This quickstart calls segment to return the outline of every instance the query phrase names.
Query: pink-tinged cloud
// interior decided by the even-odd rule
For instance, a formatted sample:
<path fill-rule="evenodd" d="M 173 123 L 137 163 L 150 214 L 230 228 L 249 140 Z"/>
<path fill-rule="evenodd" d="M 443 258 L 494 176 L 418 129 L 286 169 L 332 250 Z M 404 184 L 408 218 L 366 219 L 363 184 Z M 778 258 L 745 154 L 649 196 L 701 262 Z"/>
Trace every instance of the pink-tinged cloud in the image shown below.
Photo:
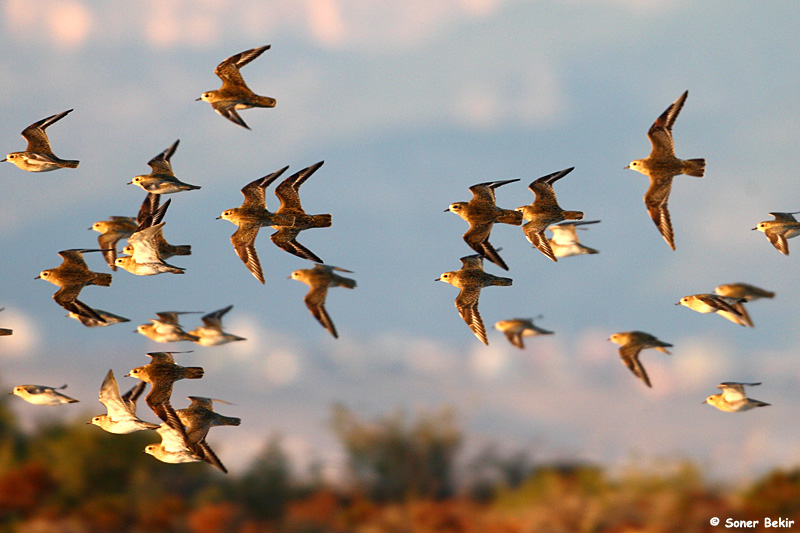
<path fill-rule="evenodd" d="M 6 30 L 19 35 L 35 35 L 47 38 L 58 47 L 72 47 L 81 45 L 88 39 L 93 28 L 93 15 L 83 2 L 64 0 L 7 0 L 3 5 L 3 12 Z"/>

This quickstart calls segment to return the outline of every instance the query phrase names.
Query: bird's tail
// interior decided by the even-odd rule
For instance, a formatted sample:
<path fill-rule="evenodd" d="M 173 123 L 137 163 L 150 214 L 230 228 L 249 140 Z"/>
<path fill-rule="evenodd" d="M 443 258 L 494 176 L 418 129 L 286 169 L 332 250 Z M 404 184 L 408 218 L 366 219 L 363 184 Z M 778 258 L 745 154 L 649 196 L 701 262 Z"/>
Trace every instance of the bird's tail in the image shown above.
<path fill-rule="evenodd" d="M 758 400 L 750 399 L 750 402 L 754 404 L 755 404 L 756 407 L 768 406 L 772 405 L 771 404 L 764 402 Z"/>
<path fill-rule="evenodd" d="M 241 419 L 236 417 L 231 417 L 219 415 L 217 418 L 221 425 L 238 426 L 241 424 Z"/>
<path fill-rule="evenodd" d="M 92 282 L 92 284 L 100 286 L 110 286 L 112 281 L 112 275 L 105 273 L 95 273 L 95 276 Z"/>
<path fill-rule="evenodd" d="M 201 367 L 185 367 L 185 379 L 199 379 L 203 377 L 204 373 L 204 369 Z"/>
<path fill-rule="evenodd" d="M 332 218 L 331 214 L 319 214 L 312 216 L 312 227 L 317 228 L 332 227 Z"/>
<path fill-rule="evenodd" d="M 79 164 L 79 160 L 62 160 L 61 162 L 64 167 L 71 168 L 77 168 Z"/>
<path fill-rule="evenodd" d="M 354 289 L 356 286 L 356 281 L 352 279 L 339 276 L 336 278 L 337 284 L 336 286 L 346 287 L 344 288 Z"/>
<path fill-rule="evenodd" d="M 683 161 L 684 164 L 683 169 L 683 174 L 696 177 L 703 177 L 705 169 L 705 159 L 701 158 L 696 158 Z"/>
<path fill-rule="evenodd" d="M 256 100 L 249 102 L 255 107 L 266 107 L 268 108 L 275 107 L 276 101 L 274 98 L 262 96 L 257 96 Z"/>
<path fill-rule="evenodd" d="M 563 216 L 565 220 L 582 220 L 584 217 L 584 213 L 579 211 L 564 211 Z"/>
<path fill-rule="evenodd" d="M 173 247 L 173 255 L 179 255 L 183 256 L 187 255 L 191 255 L 191 245 L 177 245 Z"/>
<path fill-rule="evenodd" d="M 492 280 L 492 285 L 503 286 L 511 286 L 513 282 L 512 278 L 496 277 Z"/>

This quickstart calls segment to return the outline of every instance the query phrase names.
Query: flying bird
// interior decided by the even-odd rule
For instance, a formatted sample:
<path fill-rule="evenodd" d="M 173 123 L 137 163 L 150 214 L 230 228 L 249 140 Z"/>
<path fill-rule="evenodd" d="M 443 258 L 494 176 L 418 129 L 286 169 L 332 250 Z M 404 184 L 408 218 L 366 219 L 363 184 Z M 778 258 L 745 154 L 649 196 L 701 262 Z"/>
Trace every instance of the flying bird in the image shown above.
<path fill-rule="evenodd" d="M 129 319 L 100 309 L 91 309 L 100 318 L 95 318 L 86 314 L 81 314 L 71 311 L 66 315 L 69 317 L 77 320 L 87 327 L 102 327 L 124 322 L 129 322 Z"/>
<path fill-rule="evenodd" d="M 205 371 L 200 367 L 185 367 L 175 364 L 172 354 L 177 352 L 152 352 L 147 354 L 152 360 L 146 365 L 132 369 L 127 375 L 151 384 L 151 389 L 145 400 L 148 405 L 159 418 L 178 431 L 185 437 L 185 431 L 183 426 L 170 403 L 170 399 L 174 382 L 183 379 L 199 379 L 203 377 Z"/>
<path fill-rule="evenodd" d="M 156 430 L 162 438 L 161 443 L 147 445 L 143 451 L 153 456 L 160 461 L 167 463 L 176 464 L 203 461 L 200 457 L 196 455 L 188 448 L 186 440 L 185 432 L 176 429 L 164 422 Z"/>
<path fill-rule="evenodd" d="M 213 411 L 213 399 L 203 397 L 189 396 L 191 403 L 188 408 L 176 410 L 176 413 L 183 424 L 187 435 L 186 442 L 187 447 L 196 455 L 227 474 L 227 470 L 208 444 L 206 438 L 211 427 L 218 426 L 238 426 L 241 422 L 240 418 L 224 416 Z"/>
<path fill-rule="evenodd" d="M 356 287 L 356 280 L 337 275 L 335 271 L 351 273 L 351 271 L 338 267 L 321 264 L 316 264 L 313 268 L 296 270 L 292 272 L 290 278 L 300 281 L 309 285 L 309 290 L 304 299 L 305 304 L 311 313 L 317 320 L 334 338 L 339 338 L 335 327 L 326 310 L 325 303 L 329 287 L 343 287 L 351 289 Z"/>
<path fill-rule="evenodd" d="M 744 391 L 744 386 L 756 386 L 762 383 L 754 383 L 722 382 L 717 387 L 721 389 L 722 393 L 711 395 L 706 398 L 702 403 L 706 403 L 713 406 L 722 411 L 729 412 L 733 412 L 746 411 L 758 407 L 768 406 L 771 404 L 756 400 L 747 397 Z"/>
<path fill-rule="evenodd" d="M 77 168 L 80 162 L 76 160 L 62 160 L 53 153 L 45 129 L 73 111 L 71 109 L 64 112 L 50 116 L 34 123 L 23 130 L 21 134 L 28 142 L 27 149 L 23 151 L 10 153 L 1 162 L 10 162 L 23 170 L 33 172 L 45 172 L 63 168 Z"/>
<path fill-rule="evenodd" d="M 255 247 L 255 240 L 261 227 L 270 226 L 279 222 L 283 225 L 290 225 L 295 221 L 293 216 L 286 217 L 266 210 L 265 188 L 289 168 L 287 166 L 277 171 L 253 181 L 244 186 L 241 191 L 245 199 L 240 207 L 225 210 L 217 219 L 228 220 L 239 227 L 231 237 L 231 242 L 237 254 L 244 263 L 248 269 L 259 282 L 265 283 L 263 272 Z"/>
<path fill-rule="evenodd" d="M 19 396 L 24 400 L 32 404 L 39 405 L 58 405 L 68 403 L 74 403 L 79 401 L 56 391 L 67 388 L 66 384 L 59 387 L 53 387 L 28 384 L 30 385 L 20 385 L 14 387 L 12 394 Z"/>
<path fill-rule="evenodd" d="M 302 245 L 296 239 L 300 232 L 307 229 L 331 227 L 332 223 L 332 214 L 325 214 L 309 215 L 303 210 L 299 195 L 299 188 L 307 179 L 323 165 L 324 161 L 320 161 L 284 179 L 275 189 L 275 194 L 280 201 L 280 205 L 273 219 L 275 223 L 271 226 L 278 231 L 270 236 L 273 243 L 289 253 L 316 263 L 324 263 L 318 256 Z M 291 219 L 291 225 L 281 224 Z"/>
<path fill-rule="evenodd" d="M 271 45 L 267 45 L 238 53 L 224 60 L 216 67 L 214 72 L 222 81 L 221 89 L 204 92 L 197 100 L 209 102 L 215 111 L 235 124 L 245 128 L 250 129 L 237 112 L 238 110 L 256 107 L 263 107 L 270 108 L 275 106 L 277 101 L 273 98 L 257 95 L 247 86 L 241 74 L 240 69 L 269 49 Z"/>
<path fill-rule="evenodd" d="M 730 298 L 714 294 L 704 293 L 686 296 L 680 299 L 676 304 L 685 306 L 700 313 L 716 313 L 734 323 L 744 326 L 752 326 L 752 323 L 748 323 L 738 308 L 738 304 L 742 304 L 747 301 L 743 298 Z"/>
<path fill-rule="evenodd" d="M 473 198 L 466 202 L 454 202 L 444 212 L 453 212 L 469 223 L 469 229 L 462 235 L 465 242 L 475 251 L 505 270 L 509 270 L 506 264 L 489 241 L 490 233 L 495 222 L 519 226 L 522 222 L 522 213 L 516 210 L 510 210 L 501 208 L 496 205 L 495 189 L 503 185 L 519 181 L 519 179 L 486 182 L 473 185 L 468 189 L 473 193 Z"/>
<path fill-rule="evenodd" d="M 598 254 L 598 250 L 586 246 L 580 243 L 576 231 L 586 229 L 582 226 L 601 222 L 598 220 L 592 220 L 590 221 L 563 221 L 559 223 L 550 225 L 546 229 L 552 232 L 553 236 L 547 240 L 556 258 L 587 254 Z"/>
<path fill-rule="evenodd" d="M 516 318 L 512 319 L 502 320 L 495 323 L 494 327 L 505 334 L 510 343 L 514 346 L 520 349 L 524 349 L 523 337 L 530 336 L 534 336 L 546 334 L 553 334 L 553 332 L 544 329 L 537 326 L 533 323 L 533 319 L 527 318 Z"/>
<path fill-rule="evenodd" d="M 455 305 L 461 317 L 480 341 L 488 346 L 488 341 L 483 321 L 478 310 L 478 303 L 481 289 L 492 285 L 507 286 L 512 285 L 512 279 L 497 276 L 484 272 L 483 267 L 482 257 L 479 253 L 461 258 L 462 266 L 458 271 L 445 272 L 434 281 L 441 281 L 453 285 L 461 290 L 456 298 Z"/>
<path fill-rule="evenodd" d="M 570 173 L 575 167 L 566 169 L 543 176 L 532 182 L 528 187 L 535 195 L 534 203 L 516 209 L 522 213 L 524 220 L 529 221 L 521 226 L 528 240 L 546 256 L 552 260 L 558 261 L 544 232 L 549 226 L 565 220 L 581 220 L 584 215 L 581 211 L 565 211 L 558 205 L 553 186 L 555 182 Z"/>
<path fill-rule="evenodd" d="M 170 194 L 183 191 L 200 189 L 200 186 L 188 184 L 181 181 L 174 174 L 170 160 L 177 148 L 180 140 L 176 140 L 173 144 L 150 160 L 148 164 L 151 168 L 152 172 L 147 175 L 140 175 L 133 178 L 128 184 L 133 184 L 139 186 L 148 193 L 159 194 Z"/>
<path fill-rule="evenodd" d="M 233 304 L 226 307 L 207 314 L 201 317 L 203 325 L 189 332 L 189 335 L 194 335 L 197 339 L 193 341 L 204 346 L 215 346 L 225 344 L 230 342 L 247 340 L 245 338 L 224 332 L 222 328 L 222 317 L 232 309 Z"/>
<path fill-rule="evenodd" d="M 782 212 L 773 212 L 769 214 L 775 218 L 772 220 L 759 222 L 757 226 L 751 229 L 764 232 L 766 236 L 776 249 L 785 255 L 789 255 L 789 249 L 787 240 L 800 234 L 800 224 L 793 215 L 800 212 L 792 212 L 788 213 Z"/>
<path fill-rule="evenodd" d="M 136 403 L 147 384 L 142 380 L 124 395 L 120 395 L 119 387 L 113 373 L 113 370 L 109 370 L 101 386 L 99 393 L 99 401 L 107 408 L 107 414 L 94 416 L 90 422 L 111 433 L 118 434 L 128 434 L 136 431 L 148 429 L 156 429 L 160 426 L 139 419 L 136 415 Z"/>
<path fill-rule="evenodd" d="M 672 129 L 673 125 L 685 102 L 689 91 L 685 91 L 654 122 L 647 134 L 652 146 L 651 154 L 646 158 L 634 160 L 626 168 L 634 170 L 649 177 L 650 185 L 644 197 L 648 212 L 662 235 L 670 247 L 675 251 L 674 236 L 668 205 L 673 177 L 682 174 L 703 178 L 705 169 L 705 159 L 701 158 L 682 160 L 675 157 Z"/>
<path fill-rule="evenodd" d="M 194 314 L 200 312 L 187 312 L 163 311 L 156 313 L 158 319 L 150 319 L 151 324 L 142 324 L 137 327 L 137 332 L 157 342 L 166 343 L 173 342 L 186 341 L 199 342 L 200 337 L 191 333 L 187 333 L 179 323 L 178 316 L 182 314 Z"/>
<path fill-rule="evenodd" d="M 82 315 L 102 322 L 104 319 L 90 307 L 76 298 L 86 285 L 110 286 L 112 279 L 112 274 L 91 272 L 83 259 L 83 253 L 94 252 L 101 252 L 105 250 L 81 249 L 69 249 L 57 252 L 63 259 L 62 264 L 55 268 L 43 270 L 35 279 L 42 279 L 60 287 L 58 291 L 53 295 L 54 300 L 63 308 L 78 315 Z"/>
<path fill-rule="evenodd" d="M 644 368 L 639 359 L 639 354 L 643 349 L 652 348 L 666 354 L 671 354 L 666 348 L 674 346 L 671 344 L 661 341 L 651 334 L 639 331 L 629 331 L 616 333 L 611 335 L 608 340 L 620 345 L 619 354 L 622 360 L 631 371 L 636 376 L 645 383 L 648 387 L 652 387 L 650 380 Z"/>

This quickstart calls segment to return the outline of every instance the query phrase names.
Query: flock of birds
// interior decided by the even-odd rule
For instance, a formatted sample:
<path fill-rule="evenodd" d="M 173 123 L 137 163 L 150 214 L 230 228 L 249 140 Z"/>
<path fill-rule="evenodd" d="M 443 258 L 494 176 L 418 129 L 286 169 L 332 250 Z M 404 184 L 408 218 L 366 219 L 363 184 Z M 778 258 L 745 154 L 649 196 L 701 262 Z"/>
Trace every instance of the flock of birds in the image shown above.
<path fill-rule="evenodd" d="M 91 271 L 84 260 L 84 254 L 101 251 L 110 270 L 122 269 L 134 275 L 184 274 L 185 268 L 168 263 L 169 258 L 191 254 L 191 245 L 172 245 L 164 238 L 165 216 L 172 199 L 161 203 L 161 195 L 197 190 L 200 186 L 183 182 L 176 177 L 171 161 L 180 141 L 176 141 L 149 161 L 151 173 L 134 177 L 129 183 L 147 192 L 136 216 L 115 216 L 94 223 L 91 228 L 99 233 L 98 248 L 67 249 L 58 252 L 63 262 L 56 267 L 44 270 L 37 277 L 60 287 L 52 298 L 74 318 L 87 327 L 109 326 L 129 319 L 101 309 L 96 309 L 77 298 L 87 285 L 111 286 L 112 274 Z M 122 396 L 113 372 L 109 371 L 100 389 L 99 398 L 108 413 L 94 417 L 91 422 L 109 432 L 122 434 L 142 430 L 156 430 L 163 440 L 158 444 L 147 445 L 145 451 L 163 462 L 176 463 L 204 461 L 226 472 L 226 468 L 205 440 L 212 426 L 240 425 L 240 419 L 221 415 L 214 411 L 212 398 L 191 395 L 189 407 L 175 410 L 170 403 L 174 381 L 182 379 L 201 379 L 204 373 L 201 367 L 184 367 L 175 363 L 173 352 L 149 352 L 150 363 L 133 369 L 126 375 L 142 381 Z M 241 206 L 225 210 L 218 218 L 230 221 L 238 227 L 231 237 L 234 250 L 254 277 L 263 284 L 265 280 L 255 246 L 255 240 L 261 227 L 269 226 L 276 230 L 271 236 L 272 242 L 281 249 L 314 263 L 313 267 L 293 271 L 290 277 L 310 286 L 304 301 L 310 312 L 334 338 L 339 335 L 325 307 L 328 287 L 355 288 L 356 282 L 337 273 L 350 271 L 323 263 L 321 259 L 296 239 L 302 230 L 331 227 L 331 214 L 306 214 L 299 198 L 299 187 L 324 164 L 320 161 L 282 180 L 274 191 L 281 204 L 275 212 L 267 211 L 265 190 L 289 168 L 284 168 L 249 183 L 240 190 L 245 198 Z M 275 107 L 275 99 L 252 93 L 239 70 L 270 48 L 262 46 L 233 55 L 219 64 L 214 73 L 223 81 L 220 89 L 203 93 L 198 100 L 208 101 L 215 111 L 237 125 L 249 129 L 236 111 L 253 107 Z M 147 324 L 140 324 L 135 331 L 157 342 L 189 341 L 205 346 L 214 346 L 247 339 L 224 331 L 221 318 L 234 307 L 230 305 L 202 316 L 202 326 L 186 331 L 179 322 L 179 316 L 195 311 L 161 311 Z M 25 151 L 9 153 L 4 160 L 30 172 L 45 172 L 63 168 L 77 168 L 80 161 L 60 159 L 53 152 L 45 129 L 70 114 L 71 109 L 38 121 L 23 130 L 22 135 L 29 143 Z M 18 385 L 11 392 L 31 403 L 38 405 L 57 405 L 79 401 L 59 392 L 67 386 Z M 136 403 L 146 384 L 152 385 L 144 401 L 162 422 L 158 425 L 141 420 L 136 414 Z M 118 256 L 118 242 L 124 239 L 128 242 Z M 2 329 L 0 335 L 11 335 L 12 330 Z"/>
<path fill-rule="evenodd" d="M 161 195 L 196 190 L 201 187 L 182 182 L 174 174 L 171 161 L 180 141 L 176 142 L 148 162 L 152 172 L 130 180 L 147 193 L 136 217 L 114 216 L 94 223 L 91 228 L 100 233 L 97 249 L 69 249 L 58 252 L 63 262 L 57 267 L 43 270 L 38 277 L 60 287 L 52 298 L 86 327 L 109 326 L 129 319 L 92 307 L 77 298 L 86 285 L 110 286 L 113 275 L 90 271 L 82 255 L 101 251 L 111 271 L 121 268 L 135 275 L 184 274 L 185 268 L 165 262 L 173 256 L 191 255 L 191 245 L 170 245 L 163 236 L 165 214 L 172 200 L 161 203 Z M 569 168 L 540 177 L 529 185 L 535 201 L 512 210 L 496 206 L 496 189 L 519 179 L 485 182 L 470 186 L 471 200 L 452 203 L 447 208 L 470 224 L 463 238 L 475 253 L 461 258 L 462 267 L 436 278 L 461 289 L 454 303 L 462 319 L 481 342 L 488 344 L 486 330 L 477 306 L 482 287 L 511 285 L 513 280 L 483 271 L 484 258 L 505 270 L 509 268 L 489 240 L 494 222 L 521 226 L 526 239 L 551 260 L 599 252 L 580 243 L 576 232 L 600 220 L 583 221 L 584 212 L 563 210 L 557 202 L 553 184 L 573 171 Z M 93 418 L 92 423 L 112 433 L 123 434 L 141 430 L 157 430 L 163 441 L 147 446 L 146 451 L 161 461 L 172 463 L 205 461 L 223 471 L 227 470 L 205 440 L 211 426 L 239 425 L 241 420 L 214 412 L 214 399 L 191 395 L 189 407 L 175 410 L 170 403 L 174 381 L 203 378 L 201 367 L 184 367 L 175 363 L 172 352 L 151 352 L 149 364 L 132 369 L 127 375 L 142 381 L 123 396 L 110 369 L 100 388 L 99 398 L 108 412 Z M 289 253 L 314 263 L 313 267 L 293 271 L 290 277 L 310 286 L 304 301 L 312 315 L 334 338 L 339 335 L 324 306 L 329 287 L 355 288 L 356 282 L 337 273 L 350 271 L 324 263 L 317 255 L 296 240 L 302 230 L 331 227 L 331 214 L 306 214 L 299 197 L 299 187 L 323 165 L 322 160 L 282 180 L 274 190 L 281 204 L 275 213 L 266 208 L 266 189 L 287 170 L 288 166 L 250 182 L 241 189 L 244 199 L 240 207 L 227 209 L 218 217 L 238 226 L 230 239 L 236 253 L 259 283 L 265 280 L 254 242 L 261 227 L 269 226 L 276 230 L 271 236 L 272 243 Z M 674 235 L 667 203 L 674 175 L 704 176 L 705 160 L 701 158 L 684 160 L 675 157 L 672 127 L 688 96 L 686 91 L 657 118 L 647 133 L 653 149 L 648 157 L 632 161 L 627 167 L 648 176 L 651 182 L 644 199 L 648 212 L 668 245 L 675 250 Z M 219 64 L 214 73 L 223 81 L 220 89 L 203 93 L 198 100 L 209 102 L 215 111 L 237 125 L 250 129 L 236 111 L 253 107 L 275 107 L 275 99 L 258 95 L 248 88 L 239 70 L 270 48 L 264 45 L 233 55 Z M 178 316 L 192 312 L 158 312 L 156 318 L 137 327 L 138 332 L 157 342 L 191 341 L 208 347 L 246 339 L 223 331 L 222 317 L 232 309 L 230 305 L 201 317 L 204 325 L 187 332 L 180 324 Z M 716 313 L 742 326 L 754 325 L 743 305 L 758 298 L 772 298 L 775 294 L 741 282 L 717 287 L 714 293 L 689 295 L 676 302 L 700 313 Z M 30 124 L 21 134 L 29 143 L 24 151 L 9 153 L 4 160 L 28 172 L 43 172 L 78 167 L 79 161 L 60 158 L 53 153 L 45 129 L 67 116 L 71 109 Z M 643 349 L 652 348 L 668 354 L 672 345 L 640 330 L 612 334 L 608 340 L 620 345 L 619 354 L 626 367 L 649 388 L 652 384 L 638 356 Z M 747 398 L 743 387 L 759 384 L 726 382 L 717 386 L 723 391 L 704 400 L 722 411 L 742 411 L 770 404 Z M 773 213 L 774 220 L 761 222 L 753 229 L 762 231 L 779 252 L 788 255 L 787 239 L 800 234 L 800 224 L 791 213 Z M 53 405 L 78 401 L 58 391 L 66 386 L 19 385 L 12 392 L 32 404 Z M 515 347 L 524 348 L 523 337 L 553 333 L 535 326 L 532 319 L 517 318 L 498 321 L 495 325 Z M 147 382 L 152 386 L 144 401 L 162 422 L 158 425 L 143 421 L 136 416 L 136 403 Z M 117 247 L 122 238 L 128 241 L 119 257 Z M 0 329 L 0 336 L 13 334 L 11 330 Z"/>
<path fill-rule="evenodd" d="M 486 329 L 478 309 L 479 294 L 484 287 L 513 285 L 512 279 L 484 272 L 482 260 L 487 259 L 506 271 L 508 267 L 489 240 L 493 224 L 500 223 L 521 226 L 526 239 L 551 260 L 557 262 L 558 258 L 599 252 L 580 243 L 576 232 L 599 220 L 584 221 L 584 212 L 561 209 L 555 194 L 554 184 L 572 171 L 572 167 L 540 177 L 528 186 L 535 196 L 533 203 L 511 210 L 496 205 L 496 189 L 519 179 L 485 182 L 471 186 L 472 200 L 451 203 L 447 210 L 456 214 L 469 223 L 469 228 L 462 238 L 476 253 L 461 258 L 462 267 L 456 271 L 445 272 L 437 279 L 461 289 L 454 303 L 461 317 L 480 341 L 488 345 Z M 649 214 L 667 244 L 675 251 L 674 234 L 668 206 L 673 177 L 683 174 L 703 178 L 706 159 L 698 158 L 684 160 L 675 156 L 672 128 L 689 94 L 686 90 L 653 123 L 647 134 L 652 146 L 649 157 L 632 161 L 627 167 L 648 176 L 651 183 L 643 198 Z M 741 326 L 754 326 L 743 304 L 756 299 L 774 297 L 774 293 L 745 283 L 719 285 L 713 294 L 705 293 L 686 296 L 676 303 L 701 313 L 716 313 Z M 612 334 L 608 340 L 620 345 L 619 354 L 624 364 L 648 387 L 653 386 L 639 358 L 642 349 L 653 348 L 668 354 L 667 348 L 673 346 L 644 331 L 629 331 Z M 760 383 L 725 382 L 718 385 L 722 393 L 709 396 L 704 402 L 724 411 L 743 411 L 770 404 L 747 398 L 743 386 L 754 386 Z M 763 231 L 769 240 L 782 254 L 789 255 L 787 239 L 800 234 L 800 223 L 793 217 L 794 213 L 771 213 L 775 220 L 761 222 L 753 229 Z M 503 332 L 514 347 L 524 348 L 523 337 L 553 333 L 536 326 L 530 318 L 514 318 L 496 322 L 495 328 Z M 545 231 L 553 232 L 549 239 Z"/>

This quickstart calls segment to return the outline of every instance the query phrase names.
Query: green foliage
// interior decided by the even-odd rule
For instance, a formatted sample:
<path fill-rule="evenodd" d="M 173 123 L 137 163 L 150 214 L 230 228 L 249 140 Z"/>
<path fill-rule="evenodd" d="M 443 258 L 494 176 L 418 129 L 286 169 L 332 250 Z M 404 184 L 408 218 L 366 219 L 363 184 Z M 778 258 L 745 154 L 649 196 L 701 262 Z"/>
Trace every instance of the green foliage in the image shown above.
<path fill-rule="evenodd" d="M 456 453 L 462 441 L 462 434 L 457 425 L 454 411 L 447 407 L 436 412 L 422 414 L 413 422 L 409 422 L 404 412 L 399 411 L 370 423 L 361 421 L 357 416 L 342 405 L 334 405 L 333 410 L 332 427 L 348 454 L 350 468 L 355 479 L 371 497 L 379 501 L 395 501 L 410 497 L 425 497 L 442 498 L 454 494 L 453 470 Z"/>

